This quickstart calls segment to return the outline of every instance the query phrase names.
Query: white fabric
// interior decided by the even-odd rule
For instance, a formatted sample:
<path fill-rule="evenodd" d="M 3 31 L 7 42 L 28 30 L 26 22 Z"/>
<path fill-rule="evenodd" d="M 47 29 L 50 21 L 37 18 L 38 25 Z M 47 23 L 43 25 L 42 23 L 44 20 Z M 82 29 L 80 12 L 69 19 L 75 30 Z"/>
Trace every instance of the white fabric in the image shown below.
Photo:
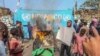
<path fill-rule="evenodd" d="M 66 43 L 69 47 L 71 44 L 72 38 L 75 31 L 73 27 L 69 28 L 70 27 L 67 27 L 59 29 L 57 34 L 56 39 L 57 39 L 64 43 L 65 45 Z"/>

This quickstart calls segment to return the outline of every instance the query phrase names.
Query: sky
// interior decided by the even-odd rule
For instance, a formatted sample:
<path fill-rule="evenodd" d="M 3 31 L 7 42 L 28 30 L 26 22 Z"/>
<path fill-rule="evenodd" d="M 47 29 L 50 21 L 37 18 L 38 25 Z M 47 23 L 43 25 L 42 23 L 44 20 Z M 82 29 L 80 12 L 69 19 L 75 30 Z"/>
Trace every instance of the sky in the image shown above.
<path fill-rule="evenodd" d="M 76 0 L 20 0 L 20 6 L 21 8 L 25 8 L 37 10 L 61 10 L 72 9 L 73 8 L 75 3 L 73 2 Z M 4 0 L 5 4 L 5 7 L 9 8 L 13 11 L 14 11 L 20 7 L 17 7 L 17 4 L 18 0 Z M 79 7 L 83 2 L 84 4 L 85 0 L 77 0 L 78 6 Z M 0 0 L 0 6 L 3 7 L 4 5 L 3 4 L 3 0 Z"/>

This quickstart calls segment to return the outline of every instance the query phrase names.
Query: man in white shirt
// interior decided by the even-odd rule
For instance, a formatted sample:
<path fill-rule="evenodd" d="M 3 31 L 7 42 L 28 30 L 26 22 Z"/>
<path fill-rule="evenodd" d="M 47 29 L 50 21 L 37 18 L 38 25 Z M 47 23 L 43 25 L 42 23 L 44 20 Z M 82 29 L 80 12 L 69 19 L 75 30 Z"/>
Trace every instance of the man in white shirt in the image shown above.
<path fill-rule="evenodd" d="M 72 56 L 70 54 L 70 49 L 71 43 L 73 36 L 73 35 L 75 32 L 75 30 L 72 26 L 72 22 L 73 21 L 69 20 L 67 22 L 67 27 L 63 28 L 62 28 L 59 30 L 56 38 L 62 42 L 61 47 L 61 51 L 60 56 L 64 56 L 64 52 L 66 49 L 66 53 L 68 56 Z"/>

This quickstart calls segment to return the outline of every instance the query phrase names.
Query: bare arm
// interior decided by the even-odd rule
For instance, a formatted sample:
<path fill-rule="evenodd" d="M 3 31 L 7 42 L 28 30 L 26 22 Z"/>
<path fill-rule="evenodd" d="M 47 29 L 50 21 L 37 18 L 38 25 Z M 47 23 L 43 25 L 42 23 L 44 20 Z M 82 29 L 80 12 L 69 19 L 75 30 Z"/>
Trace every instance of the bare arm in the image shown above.
<path fill-rule="evenodd" d="M 86 39 L 83 44 L 85 52 L 86 52 L 88 56 L 100 56 L 100 36 L 97 31 L 93 26 L 92 28 L 94 35 L 95 36 L 91 36 L 87 38 Z"/>

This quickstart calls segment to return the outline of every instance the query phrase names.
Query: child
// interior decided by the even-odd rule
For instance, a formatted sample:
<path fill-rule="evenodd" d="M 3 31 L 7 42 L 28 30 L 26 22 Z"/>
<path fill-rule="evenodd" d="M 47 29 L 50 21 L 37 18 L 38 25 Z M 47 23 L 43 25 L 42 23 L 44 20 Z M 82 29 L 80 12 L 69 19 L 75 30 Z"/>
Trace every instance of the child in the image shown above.
<path fill-rule="evenodd" d="M 17 28 L 13 28 L 10 30 L 10 34 L 12 35 L 12 38 L 10 38 L 9 43 L 10 56 L 23 56 L 22 53 L 23 52 L 22 45 L 21 41 L 19 39 L 18 32 Z"/>
<path fill-rule="evenodd" d="M 86 36 L 86 29 L 82 28 L 84 29 L 81 29 L 79 33 L 75 34 L 74 39 L 73 51 L 75 54 L 75 56 L 77 55 L 82 56 L 83 56 L 83 52 L 84 54 L 83 49 L 83 41 L 85 40 Z"/>

